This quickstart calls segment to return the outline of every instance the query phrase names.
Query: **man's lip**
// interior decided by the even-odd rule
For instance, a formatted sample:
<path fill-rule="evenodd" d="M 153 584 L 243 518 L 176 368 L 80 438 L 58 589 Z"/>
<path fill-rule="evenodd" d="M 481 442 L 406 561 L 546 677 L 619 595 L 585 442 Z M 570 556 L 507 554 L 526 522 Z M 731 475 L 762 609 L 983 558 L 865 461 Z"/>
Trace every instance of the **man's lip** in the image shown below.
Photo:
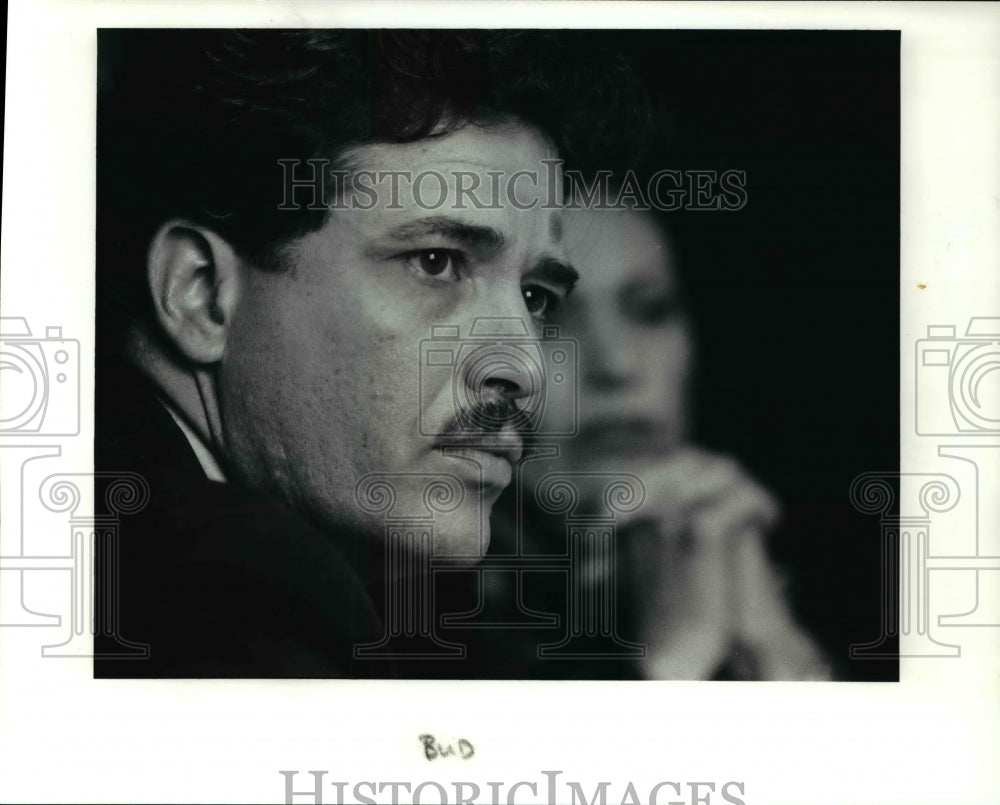
<path fill-rule="evenodd" d="M 441 450 L 448 447 L 479 450 L 507 460 L 512 465 L 516 464 L 521 458 L 523 450 L 523 443 L 521 437 L 516 433 L 504 431 L 499 433 L 473 434 L 439 438 L 435 443 L 434 448 Z"/>

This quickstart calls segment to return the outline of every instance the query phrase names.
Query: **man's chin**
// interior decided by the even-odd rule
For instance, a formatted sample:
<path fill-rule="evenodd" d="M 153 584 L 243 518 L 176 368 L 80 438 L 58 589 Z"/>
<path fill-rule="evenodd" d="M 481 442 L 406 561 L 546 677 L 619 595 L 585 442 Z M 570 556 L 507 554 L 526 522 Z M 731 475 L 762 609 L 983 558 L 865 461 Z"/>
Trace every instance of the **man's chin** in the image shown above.
<path fill-rule="evenodd" d="M 402 519 L 385 523 L 376 530 L 373 544 L 380 545 L 387 554 L 387 560 L 402 563 L 425 566 L 439 563 L 450 566 L 469 566 L 477 564 L 485 555 L 490 542 L 490 528 L 488 518 L 481 524 L 478 511 L 468 513 L 457 511 L 438 515 L 429 520 L 408 520 Z"/>
<path fill-rule="evenodd" d="M 442 517 L 434 532 L 433 543 L 431 547 L 431 555 L 434 560 L 439 560 L 458 566 L 473 565 L 481 561 L 489 548 L 491 534 L 488 516 L 488 507 L 486 516 L 481 523 L 477 511 L 468 516 L 456 511 L 452 516 Z"/>

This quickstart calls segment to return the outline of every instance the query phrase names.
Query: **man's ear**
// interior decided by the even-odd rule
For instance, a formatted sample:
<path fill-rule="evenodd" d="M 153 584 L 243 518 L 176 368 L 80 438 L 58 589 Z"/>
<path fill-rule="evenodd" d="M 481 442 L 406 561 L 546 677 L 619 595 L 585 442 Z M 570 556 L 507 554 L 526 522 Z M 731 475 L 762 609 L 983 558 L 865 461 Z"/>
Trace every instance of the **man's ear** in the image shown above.
<path fill-rule="evenodd" d="M 211 230 L 184 220 L 174 219 L 163 224 L 151 240 L 147 258 L 147 276 L 155 315 L 162 329 L 184 356 L 197 363 L 214 363 L 222 358 L 238 295 L 240 274 L 240 260 L 227 241 Z"/>

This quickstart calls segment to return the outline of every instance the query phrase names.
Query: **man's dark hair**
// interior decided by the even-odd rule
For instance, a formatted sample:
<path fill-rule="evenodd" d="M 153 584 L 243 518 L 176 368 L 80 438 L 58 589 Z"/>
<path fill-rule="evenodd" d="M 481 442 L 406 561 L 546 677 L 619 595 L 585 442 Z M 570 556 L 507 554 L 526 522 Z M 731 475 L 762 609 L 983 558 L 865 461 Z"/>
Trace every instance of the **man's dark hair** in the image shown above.
<path fill-rule="evenodd" d="M 98 310 L 102 341 L 116 341 L 129 320 L 149 313 L 142 285 L 146 250 L 156 228 L 171 217 L 182 217 L 218 230 L 242 256 L 264 269 L 281 270 L 281 247 L 290 240 L 321 227 L 328 210 L 278 210 L 284 188 L 281 159 L 336 159 L 349 146 L 372 142 L 405 143 L 470 125 L 488 125 L 515 118 L 548 135 L 568 165 L 619 164 L 634 156 L 648 117 L 644 95 L 624 57 L 602 49 L 595 33 L 526 31 L 104 30 L 99 35 L 98 168 Z"/>

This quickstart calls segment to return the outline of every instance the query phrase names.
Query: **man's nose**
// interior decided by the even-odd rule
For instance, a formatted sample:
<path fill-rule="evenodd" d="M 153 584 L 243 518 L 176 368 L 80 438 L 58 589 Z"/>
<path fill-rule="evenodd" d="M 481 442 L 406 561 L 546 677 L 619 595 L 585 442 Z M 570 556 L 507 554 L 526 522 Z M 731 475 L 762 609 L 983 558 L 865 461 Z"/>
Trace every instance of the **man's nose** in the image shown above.
<path fill-rule="evenodd" d="M 470 338 L 473 348 L 464 368 L 465 384 L 479 404 L 516 403 L 519 410 L 529 412 L 537 408 L 545 389 L 545 364 L 540 344 L 527 321 L 519 316 L 502 317 L 481 317 L 474 322 L 470 331 Z"/>
<path fill-rule="evenodd" d="M 499 361 L 477 388 L 478 397 L 485 403 L 508 402 L 517 403 L 520 410 L 532 409 L 536 398 L 541 395 L 544 385 L 544 376 L 543 372 L 506 364 L 506 361 Z"/>
<path fill-rule="evenodd" d="M 499 341 L 484 346 L 479 357 L 480 364 L 471 371 L 467 380 L 481 402 L 489 403 L 505 401 L 518 402 L 520 408 L 530 407 L 534 399 L 543 393 L 545 381 L 544 367 L 541 352 L 537 343 L 531 340 L 505 342 Z"/>

